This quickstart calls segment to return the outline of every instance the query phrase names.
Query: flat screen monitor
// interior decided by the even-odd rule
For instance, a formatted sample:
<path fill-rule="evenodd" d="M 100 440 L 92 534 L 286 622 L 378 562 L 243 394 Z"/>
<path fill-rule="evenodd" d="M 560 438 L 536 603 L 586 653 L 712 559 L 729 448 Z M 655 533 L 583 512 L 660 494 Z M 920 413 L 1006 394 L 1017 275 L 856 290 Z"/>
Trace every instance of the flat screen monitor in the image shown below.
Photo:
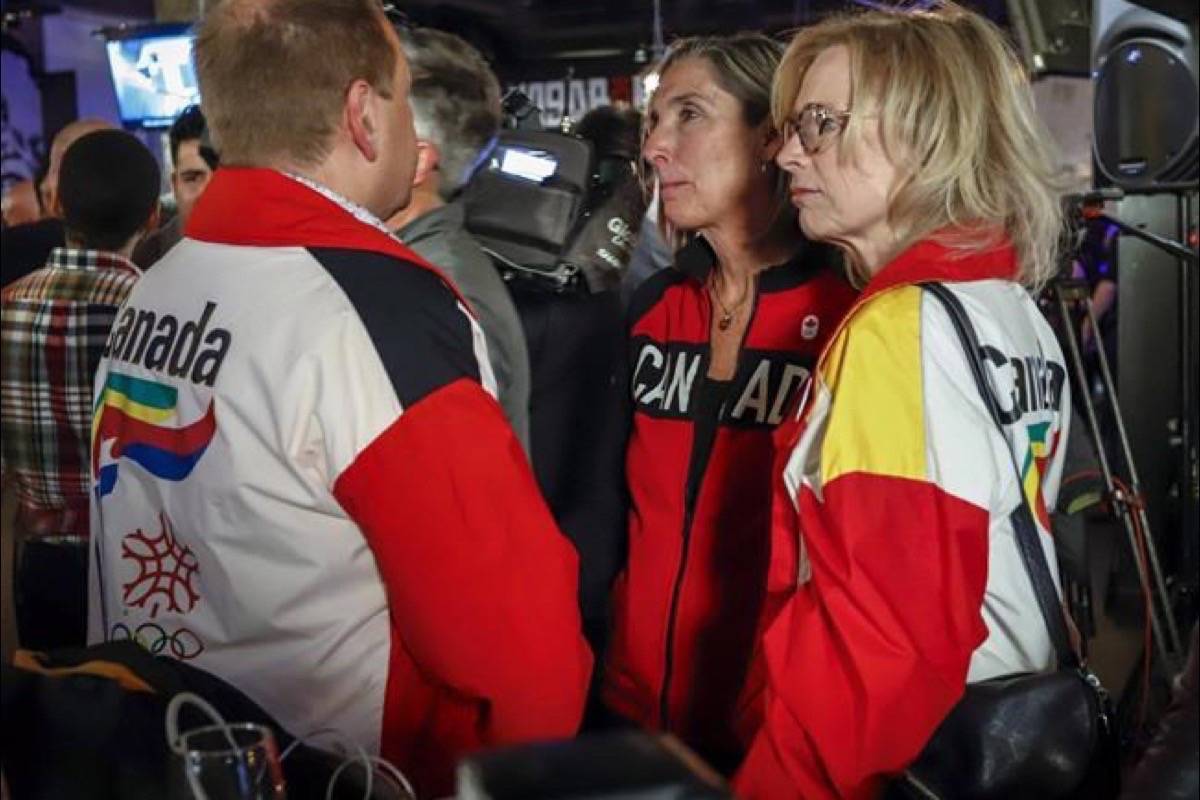
<path fill-rule="evenodd" d="M 114 82 L 120 115 L 124 124 L 139 127 L 166 127 L 188 106 L 199 102 L 199 92 L 192 57 L 192 34 L 186 27 L 156 30 L 110 40 L 106 44 L 108 58 Z"/>

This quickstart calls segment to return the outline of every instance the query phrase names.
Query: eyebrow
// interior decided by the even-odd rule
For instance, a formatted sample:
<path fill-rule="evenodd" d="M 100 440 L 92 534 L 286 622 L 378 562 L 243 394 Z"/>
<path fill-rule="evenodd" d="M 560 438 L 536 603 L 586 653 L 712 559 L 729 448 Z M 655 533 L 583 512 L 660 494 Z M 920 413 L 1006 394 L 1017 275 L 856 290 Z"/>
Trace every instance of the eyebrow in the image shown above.
<path fill-rule="evenodd" d="M 814 105 L 819 106 L 836 111 L 841 111 L 845 107 L 849 107 L 841 104 L 818 99 L 809 99 L 803 103 L 800 102 L 800 94 L 793 103 L 793 111 L 804 108 L 805 106 Z"/>
<path fill-rule="evenodd" d="M 706 106 L 711 107 L 713 103 L 713 98 L 696 90 L 689 90 L 670 97 L 661 103 L 656 103 L 652 100 L 650 106 L 647 110 L 647 116 L 656 119 L 662 106 L 669 108 L 676 108 L 689 102 L 698 102 Z"/>
<path fill-rule="evenodd" d="M 698 100 L 706 104 L 711 104 L 713 101 L 712 97 L 695 90 L 690 90 L 674 96 L 668 99 L 667 104 L 670 106 L 677 106 L 689 102 Z"/>

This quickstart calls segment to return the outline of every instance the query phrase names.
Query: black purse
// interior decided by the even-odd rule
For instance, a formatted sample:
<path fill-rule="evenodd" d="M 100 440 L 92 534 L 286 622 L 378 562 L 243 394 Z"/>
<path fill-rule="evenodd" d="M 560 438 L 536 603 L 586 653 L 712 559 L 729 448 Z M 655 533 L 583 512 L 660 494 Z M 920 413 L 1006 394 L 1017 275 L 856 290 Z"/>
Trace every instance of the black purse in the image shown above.
<path fill-rule="evenodd" d="M 1022 492 L 1022 503 L 1010 514 L 1015 538 L 1057 656 L 1055 672 L 1017 674 L 968 685 L 963 697 L 937 729 L 915 762 L 888 787 L 887 798 L 989 800 L 1004 798 L 1075 798 L 1093 800 L 1115 797 L 1119 789 L 1118 749 L 1111 701 L 1099 681 L 1079 659 L 1070 643 L 1062 603 L 1056 593 L 1029 503 Z M 1007 440 L 973 326 L 957 298 L 942 284 L 928 282 L 921 287 L 944 306 L 963 346 L 974 380 L 992 419 Z M 1020 487 L 1020 474 L 1014 457 L 1013 466 Z"/>

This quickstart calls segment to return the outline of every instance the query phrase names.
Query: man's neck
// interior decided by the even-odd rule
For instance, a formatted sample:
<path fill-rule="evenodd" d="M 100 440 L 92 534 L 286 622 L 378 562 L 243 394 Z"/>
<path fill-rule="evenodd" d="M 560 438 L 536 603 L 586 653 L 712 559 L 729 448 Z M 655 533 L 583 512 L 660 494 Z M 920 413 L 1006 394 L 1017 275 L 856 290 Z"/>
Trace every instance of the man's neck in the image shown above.
<path fill-rule="evenodd" d="M 320 186 L 356 206 L 363 208 L 376 214 L 370 207 L 370 202 L 353 180 L 347 179 L 348 170 L 341 169 L 334 158 L 330 158 L 318 166 L 292 164 L 284 162 L 268 165 L 274 170 L 305 179 Z"/>
<path fill-rule="evenodd" d="M 411 201 L 407 206 L 391 216 L 385 223 L 389 230 L 398 231 L 403 229 L 417 219 L 445 205 L 438 192 L 422 186 L 416 186 L 413 190 Z"/>

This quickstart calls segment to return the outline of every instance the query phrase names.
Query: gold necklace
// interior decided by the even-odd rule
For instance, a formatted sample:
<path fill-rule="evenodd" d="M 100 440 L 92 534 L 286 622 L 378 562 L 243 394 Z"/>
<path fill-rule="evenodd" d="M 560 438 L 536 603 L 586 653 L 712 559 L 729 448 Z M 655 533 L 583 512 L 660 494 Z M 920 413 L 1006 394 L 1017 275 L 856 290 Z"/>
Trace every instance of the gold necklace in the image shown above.
<path fill-rule="evenodd" d="M 731 307 L 726 307 L 722 301 L 716 287 L 716 270 L 709 282 L 709 289 L 710 295 L 719 307 L 721 312 L 718 318 L 717 323 L 719 330 L 725 331 L 730 328 L 737 314 L 745 303 L 752 290 L 747 290 L 739 300 Z"/>

